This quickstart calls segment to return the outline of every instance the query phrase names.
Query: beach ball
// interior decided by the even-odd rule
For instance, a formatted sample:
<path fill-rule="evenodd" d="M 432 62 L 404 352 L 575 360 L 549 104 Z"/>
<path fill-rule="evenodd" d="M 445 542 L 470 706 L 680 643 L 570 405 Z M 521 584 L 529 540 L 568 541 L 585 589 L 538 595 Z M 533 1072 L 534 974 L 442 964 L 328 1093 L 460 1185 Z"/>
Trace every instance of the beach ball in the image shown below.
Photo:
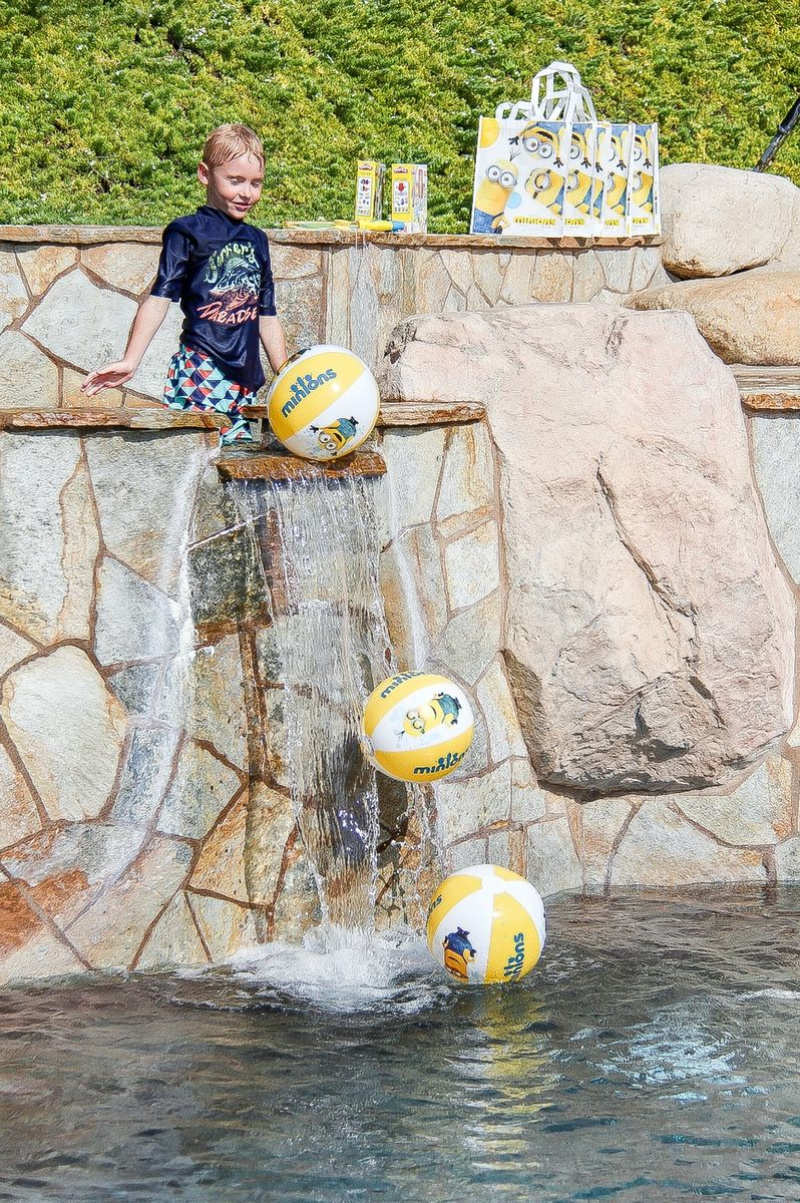
<path fill-rule="evenodd" d="M 380 399 L 375 379 L 362 360 L 347 349 L 332 345 L 316 345 L 292 357 L 274 380 L 268 394 L 268 414 L 271 427 L 278 440 L 292 453 L 305 459 L 327 461 L 347 456 L 365 441 L 377 421 Z"/>
<path fill-rule="evenodd" d="M 444 777 L 455 770 L 463 759 L 472 740 L 474 725 L 472 709 L 464 691 L 444 676 L 420 672 L 405 672 L 387 678 L 374 689 L 366 703 L 363 716 L 362 731 L 368 756 L 377 769 L 398 780 L 423 783 Z"/>
<path fill-rule="evenodd" d="M 521 979 L 536 965 L 544 946 L 546 934 L 544 907 L 539 893 L 525 878 L 501 866 L 482 864 L 463 869 L 447 877 L 433 894 L 428 911 L 426 931 L 428 948 L 435 959 L 455 981 L 468 984 L 509 983 Z"/>

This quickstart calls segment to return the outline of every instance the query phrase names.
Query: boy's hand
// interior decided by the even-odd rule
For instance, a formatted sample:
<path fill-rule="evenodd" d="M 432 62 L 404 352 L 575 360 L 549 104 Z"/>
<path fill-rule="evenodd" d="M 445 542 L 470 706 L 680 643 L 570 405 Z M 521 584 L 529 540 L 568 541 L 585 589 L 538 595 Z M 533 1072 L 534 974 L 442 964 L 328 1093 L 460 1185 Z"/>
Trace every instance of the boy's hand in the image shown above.
<path fill-rule="evenodd" d="M 93 371 L 88 375 L 80 387 L 80 391 L 88 397 L 92 397 L 106 388 L 113 387 L 120 387 L 132 378 L 138 365 L 131 363 L 127 358 L 121 361 L 115 362 Z"/>

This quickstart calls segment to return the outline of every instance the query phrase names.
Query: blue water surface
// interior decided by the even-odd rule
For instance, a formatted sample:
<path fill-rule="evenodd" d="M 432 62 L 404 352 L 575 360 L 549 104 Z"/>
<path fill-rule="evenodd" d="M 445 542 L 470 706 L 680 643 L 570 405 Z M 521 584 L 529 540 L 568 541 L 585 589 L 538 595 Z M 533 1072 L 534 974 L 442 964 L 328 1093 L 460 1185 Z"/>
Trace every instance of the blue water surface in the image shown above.
<path fill-rule="evenodd" d="M 800 891 L 714 890 L 562 898 L 548 905 L 548 946 L 538 968 L 516 987 L 457 988 L 440 976 L 418 941 L 385 939 L 341 948 L 267 949 L 203 974 L 95 978 L 0 992 L 0 1199 L 41 1203 L 129 1200 L 223 1203 L 378 1201 L 385 1203 L 686 1199 L 799 1200 L 800 1183 Z"/>

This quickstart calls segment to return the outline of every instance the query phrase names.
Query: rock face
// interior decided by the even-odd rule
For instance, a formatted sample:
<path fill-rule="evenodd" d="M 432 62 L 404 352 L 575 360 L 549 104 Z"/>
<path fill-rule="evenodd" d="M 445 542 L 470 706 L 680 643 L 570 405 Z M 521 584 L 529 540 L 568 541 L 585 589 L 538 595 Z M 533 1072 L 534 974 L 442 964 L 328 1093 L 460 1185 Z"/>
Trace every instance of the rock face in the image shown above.
<path fill-rule="evenodd" d="M 611 307 L 536 305 L 496 311 L 413 318 L 398 329 L 388 348 L 381 379 L 383 399 L 452 401 L 483 400 L 500 459 L 507 583 L 504 652 L 528 750 L 541 780 L 586 791 L 674 791 L 726 784 L 764 756 L 791 726 L 795 607 L 788 585 L 775 562 L 753 484 L 738 393 L 733 378 L 706 347 L 688 316 L 674 313 L 639 314 Z"/>
<path fill-rule="evenodd" d="M 625 302 L 628 307 L 641 310 L 682 309 L 692 315 L 700 332 L 712 348 L 725 362 L 769 366 L 800 365 L 800 272 L 784 270 L 755 270 L 722 280 L 683 281 L 635 293 Z"/>
<path fill-rule="evenodd" d="M 794 240 L 794 225 L 800 218 L 800 191 L 786 178 L 708 164 L 681 163 L 664 167 L 661 174 L 663 239 L 662 262 L 667 270 L 683 278 L 726 276 L 734 272 L 762 265 L 785 255 L 787 242 Z"/>

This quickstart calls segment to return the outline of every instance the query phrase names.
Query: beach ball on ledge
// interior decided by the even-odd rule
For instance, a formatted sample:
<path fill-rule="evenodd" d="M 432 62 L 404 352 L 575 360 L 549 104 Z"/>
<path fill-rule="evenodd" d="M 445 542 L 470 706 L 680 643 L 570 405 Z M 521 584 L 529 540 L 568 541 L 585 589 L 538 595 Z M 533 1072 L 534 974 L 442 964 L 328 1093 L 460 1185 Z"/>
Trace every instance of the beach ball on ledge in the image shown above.
<path fill-rule="evenodd" d="M 277 439 L 293 454 L 309 460 L 329 461 L 346 457 L 364 442 L 374 427 L 379 414 L 380 400 L 376 381 L 364 362 L 349 350 L 335 345 L 316 345 L 295 355 L 283 367 L 271 385 L 267 398 L 269 423 Z"/>
<path fill-rule="evenodd" d="M 546 931 L 544 908 L 540 895 L 526 879 L 510 870 L 496 865 L 482 864 L 463 869 L 447 877 L 433 893 L 428 911 L 426 930 L 428 947 L 434 959 L 454 980 L 463 984 L 509 983 L 520 980 L 537 964 L 545 943 Z"/>
<path fill-rule="evenodd" d="M 474 720 L 469 700 L 462 689 L 444 676 L 420 672 L 405 672 L 386 678 L 373 690 L 364 708 L 362 732 L 369 759 L 378 770 L 398 780 L 425 783 L 445 777 L 455 770 L 464 758 L 473 736 Z"/>

